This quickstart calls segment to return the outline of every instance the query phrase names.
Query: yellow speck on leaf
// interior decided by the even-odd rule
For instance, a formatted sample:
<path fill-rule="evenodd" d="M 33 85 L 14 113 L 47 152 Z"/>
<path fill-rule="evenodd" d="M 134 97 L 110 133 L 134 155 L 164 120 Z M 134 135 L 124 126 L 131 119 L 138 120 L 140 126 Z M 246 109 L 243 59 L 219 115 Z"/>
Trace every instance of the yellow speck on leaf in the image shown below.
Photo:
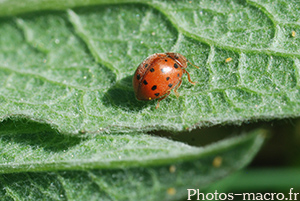
<path fill-rule="evenodd" d="M 172 173 L 174 173 L 176 170 L 176 166 L 172 165 L 169 167 L 169 172 Z"/>
<path fill-rule="evenodd" d="M 218 156 L 216 157 L 215 157 L 212 163 L 213 166 L 217 168 L 221 166 L 222 164 L 222 159 L 223 161 L 222 157 Z"/>
<path fill-rule="evenodd" d="M 225 62 L 226 63 L 230 62 L 231 60 L 232 62 L 232 58 L 230 57 L 226 59 Z"/>
<path fill-rule="evenodd" d="M 169 188 L 168 187 L 167 193 L 170 195 L 175 195 L 176 193 L 176 192 L 175 188 L 171 188 L 173 187 Z"/>

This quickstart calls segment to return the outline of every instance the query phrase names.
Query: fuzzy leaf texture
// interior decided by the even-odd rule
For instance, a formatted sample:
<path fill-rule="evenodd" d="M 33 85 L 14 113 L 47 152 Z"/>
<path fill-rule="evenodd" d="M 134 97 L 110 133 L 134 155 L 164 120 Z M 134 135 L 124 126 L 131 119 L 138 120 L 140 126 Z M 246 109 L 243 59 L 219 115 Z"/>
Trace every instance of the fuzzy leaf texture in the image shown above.
<path fill-rule="evenodd" d="M 2 149 L 0 165 L 0 171 L 4 174 L 0 175 L 0 200 L 113 200 L 117 201 L 130 200 L 177 200 L 187 196 L 187 188 L 196 188 L 203 189 L 217 180 L 243 167 L 250 162 L 261 146 L 264 140 L 265 130 L 257 130 L 252 132 L 220 141 L 204 147 L 193 147 L 180 142 L 175 142 L 164 138 L 145 135 L 129 134 L 113 135 L 98 135 L 85 138 L 79 138 L 58 134 L 53 131 L 17 135 L 5 135 L 0 138 L 0 145 Z"/>
<path fill-rule="evenodd" d="M 299 85 L 300 73 L 300 4 L 296 1 L 281 0 L 269 1 L 258 0 L 238 1 L 206 0 L 200 1 L 108 0 L 70 0 L 66 1 L 50 0 L 0 0 L 0 96 L 0 130 L 0 190 L 0 200 L 100 200 L 174 200 L 185 197 L 187 188 L 203 188 L 217 180 L 243 167 L 249 163 L 262 145 L 265 131 L 257 130 L 243 135 L 222 140 L 203 147 L 196 147 L 168 139 L 143 134 L 147 131 L 160 130 L 181 131 L 223 124 L 239 124 L 250 121 L 278 119 L 289 117 L 299 117 L 300 101 Z M 198 83 L 192 86 L 184 76 L 183 84 L 179 89 L 180 96 L 178 100 L 173 93 L 160 103 L 160 109 L 155 109 L 156 102 L 140 102 L 135 99 L 132 84 L 132 76 L 139 63 L 154 52 L 180 52 L 201 69 L 188 66 L 192 79 Z M 217 156 L 223 161 L 219 167 L 212 165 Z M 77 133 L 88 133 L 86 137 L 77 137 Z"/>
<path fill-rule="evenodd" d="M 249 120 L 269 119 L 299 116 L 300 101 L 299 84 L 300 52 L 299 3 L 291 1 L 276 1 L 271 4 L 262 1 L 200 1 L 147 1 L 148 6 L 141 4 L 124 4 L 71 10 L 57 13 L 50 12 L 34 15 L 3 19 L 0 25 L 0 79 L 0 120 L 12 117 L 22 117 L 49 124 L 63 133 L 76 133 L 80 131 L 97 132 L 144 131 L 158 129 L 181 131 L 188 128 L 210 126 L 218 124 L 245 122 Z M 169 51 L 179 52 L 201 68 L 188 67 L 191 77 L 199 83 L 192 87 L 185 77 L 183 85 L 179 90 L 180 96 L 177 100 L 174 94 L 162 102 L 159 109 L 155 110 L 155 102 L 140 102 L 135 99 L 132 84 L 132 76 L 139 63 L 153 53 Z M 2 9 L 13 3 L 4 1 Z M 232 58 L 231 62 L 224 62 L 228 58 Z"/>

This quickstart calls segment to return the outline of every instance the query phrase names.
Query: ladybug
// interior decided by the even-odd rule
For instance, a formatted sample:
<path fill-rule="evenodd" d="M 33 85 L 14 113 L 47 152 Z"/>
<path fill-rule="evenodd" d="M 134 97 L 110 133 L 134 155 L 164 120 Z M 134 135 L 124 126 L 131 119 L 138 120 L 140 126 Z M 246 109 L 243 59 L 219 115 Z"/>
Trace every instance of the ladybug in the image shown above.
<path fill-rule="evenodd" d="M 150 100 L 159 99 L 156 108 L 156 110 L 159 106 L 159 102 L 167 97 L 170 93 L 174 87 L 174 92 L 177 97 L 180 95 L 177 90 L 180 86 L 182 82 L 182 76 L 185 72 L 188 76 L 189 83 L 195 84 L 196 83 L 191 81 L 190 74 L 186 70 L 187 66 L 187 62 L 194 66 L 194 67 L 199 68 L 191 63 L 182 55 L 178 53 L 173 53 L 169 52 L 167 53 L 157 53 L 150 56 L 143 61 L 137 68 L 133 77 L 133 86 L 136 98 L 139 100 L 149 101 Z"/>

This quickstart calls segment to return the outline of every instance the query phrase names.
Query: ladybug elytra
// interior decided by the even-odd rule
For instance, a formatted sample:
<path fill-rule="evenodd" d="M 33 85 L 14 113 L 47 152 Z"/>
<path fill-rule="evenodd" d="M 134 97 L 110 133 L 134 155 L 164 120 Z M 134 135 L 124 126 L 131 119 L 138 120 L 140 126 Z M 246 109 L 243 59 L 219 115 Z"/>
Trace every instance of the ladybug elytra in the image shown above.
<path fill-rule="evenodd" d="M 182 82 L 182 76 L 185 72 L 188 76 L 189 83 L 196 84 L 191 81 L 190 74 L 186 70 L 187 66 L 187 62 L 195 67 L 200 68 L 190 63 L 182 54 L 176 53 L 157 53 L 152 55 L 147 58 L 140 64 L 135 72 L 133 79 L 133 85 L 135 94 L 137 99 L 147 101 L 157 99 L 159 99 L 156 108 L 156 110 L 159 106 L 159 102 L 168 96 L 174 87 L 174 92 L 177 97 L 180 95 L 177 90 L 180 86 Z"/>

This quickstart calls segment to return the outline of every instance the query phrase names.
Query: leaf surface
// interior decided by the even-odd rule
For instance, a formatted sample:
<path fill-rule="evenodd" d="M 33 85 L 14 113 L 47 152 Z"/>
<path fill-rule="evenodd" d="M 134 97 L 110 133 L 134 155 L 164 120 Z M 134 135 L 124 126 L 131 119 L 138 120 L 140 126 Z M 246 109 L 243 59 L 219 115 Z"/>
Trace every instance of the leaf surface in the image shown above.
<path fill-rule="evenodd" d="M 217 1 L 185 2 L 149 1 L 148 6 L 140 4 L 111 5 L 101 7 L 76 9 L 65 12 L 40 14 L 3 19 L 0 25 L 1 44 L 0 59 L 1 94 L 0 119 L 22 116 L 32 120 L 46 123 L 64 133 L 76 133 L 80 131 L 97 132 L 121 132 L 157 130 L 170 130 L 177 131 L 220 124 L 245 122 L 249 120 L 269 119 L 299 116 L 299 36 L 292 37 L 292 30 L 299 34 L 299 12 L 296 11 L 298 4 L 294 2 L 285 3 L 290 7 L 283 7 L 281 15 L 268 4 L 257 1 L 242 2 L 238 1 Z M 184 55 L 193 63 L 200 66 L 199 70 L 192 67 L 187 68 L 194 81 L 198 82 L 196 86 L 191 86 L 185 76 L 183 85 L 179 90 L 181 96 L 177 99 L 173 94 L 163 101 L 159 109 L 155 110 L 155 102 L 140 102 L 135 99 L 132 87 L 132 76 L 136 68 L 147 56 L 157 52 L 169 52 L 179 52 Z M 288 14 L 287 18 L 282 18 L 282 12 Z M 231 62 L 226 62 L 226 58 L 231 58 Z"/>
<path fill-rule="evenodd" d="M 246 132 L 242 135 L 217 141 L 205 146 L 198 147 L 156 136 L 148 135 L 147 131 L 164 130 L 177 132 L 218 125 L 237 124 L 251 121 L 280 119 L 288 117 L 299 117 L 300 101 L 299 87 L 300 57 L 300 4 L 296 1 L 277 0 L 270 2 L 255 0 L 241 1 L 237 0 L 227 1 L 158 1 L 152 0 L 138 1 L 112 1 L 92 0 L 88 1 L 26 0 L 22 1 L 12 0 L 0 0 L 0 107 L 0 173 L 0 200 L 39 200 L 134 200 L 175 200 L 187 196 L 186 189 L 191 187 L 202 189 L 217 180 L 247 165 L 252 159 L 263 143 L 265 131 L 261 130 Z M 132 86 L 132 76 L 137 66 L 148 56 L 158 52 L 180 52 L 201 69 L 190 66 L 187 69 L 196 85 L 191 85 L 184 76 L 178 100 L 173 93 L 160 103 L 160 109 L 155 109 L 156 102 L 139 102 L 135 98 Z M 220 129 L 220 136 L 226 132 Z M 85 136 L 75 135 L 86 132 Z"/>
<path fill-rule="evenodd" d="M 3 174 L 0 177 L 0 200 L 8 200 L 13 199 L 22 200 L 26 198 L 30 200 L 85 200 L 140 200 L 176 200 L 187 196 L 187 188 L 195 188 L 202 189 L 219 179 L 243 167 L 249 163 L 260 148 L 264 140 L 265 130 L 257 130 L 252 132 L 220 141 L 204 147 L 192 147 L 182 143 L 147 135 L 112 135 L 96 136 L 85 139 L 79 139 L 49 132 L 43 132 L 35 134 L 26 134 L 16 137 L 12 135 L 5 135 L 0 138 L 1 153 L 0 170 Z"/>

